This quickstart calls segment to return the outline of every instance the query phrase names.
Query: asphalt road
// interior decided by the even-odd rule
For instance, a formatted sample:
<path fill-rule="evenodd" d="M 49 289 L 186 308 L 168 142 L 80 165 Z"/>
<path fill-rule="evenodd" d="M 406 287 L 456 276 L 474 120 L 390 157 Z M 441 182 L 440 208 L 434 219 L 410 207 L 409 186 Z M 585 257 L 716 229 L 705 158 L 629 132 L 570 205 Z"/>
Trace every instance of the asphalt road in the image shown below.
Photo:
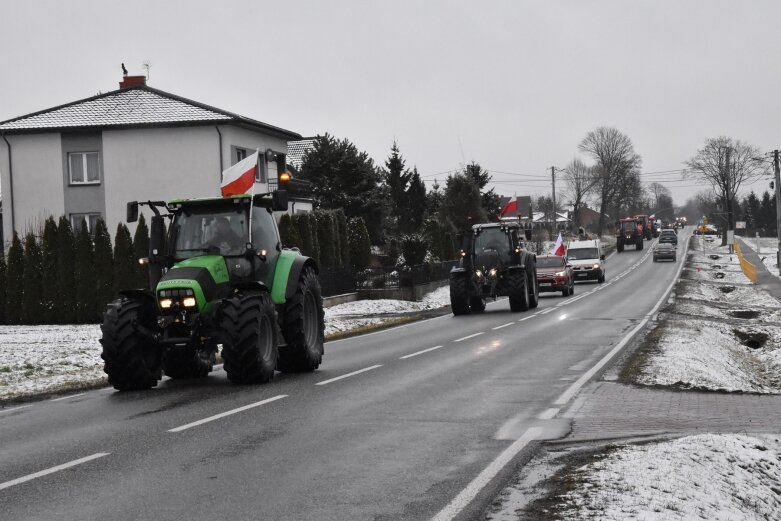
<path fill-rule="evenodd" d="M 244 387 L 229 384 L 221 370 L 198 382 L 166 381 L 148 392 L 116 393 L 111 388 L 0 411 L 0 520 L 180 520 L 221 519 L 322 520 L 475 519 L 534 448 L 536 439 L 564 436 L 570 426 L 555 417 L 594 372 L 594 367 L 648 316 L 678 273 L 678 263 L 651 263 L 649 242 L 643 250 L 611 255 L 606 264 L 606 283 L 577 283 L 574 297 L 543 293 L 538 310 L 511 314 L 506 299 L 490 304 L 484 314 L 455 317 L 450 315 L 327 344 L 323 366 L 313 374 L 280 375 L 268 385 Z"/>

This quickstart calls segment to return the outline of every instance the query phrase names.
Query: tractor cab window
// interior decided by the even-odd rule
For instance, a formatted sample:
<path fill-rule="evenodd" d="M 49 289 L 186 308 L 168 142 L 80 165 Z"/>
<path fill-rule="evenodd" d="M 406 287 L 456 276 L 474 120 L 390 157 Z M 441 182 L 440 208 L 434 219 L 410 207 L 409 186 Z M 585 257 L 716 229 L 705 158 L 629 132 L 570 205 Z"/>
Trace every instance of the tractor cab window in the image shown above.
<path fill-rule="evenodd" d="M 490 251 L 494 251 L 501 256 L 507 255 L 510 251 L 509 238 L 503 230 L 497 227 L 485 228 L 479 233 L 475 239 L 475 253 L 478 254 Z"/>
<path fill-rule="evenodd" d="M 628 232 L 634 231 L 636 229 L 637 225 L 634 221 L 625 221 L 627 222 L 622 222 L 621 226 L 623 231 Z"/>
<path fill-rule="evenodd" d="M 280 241 L 272 214 L 265 208 L 256 205 L 252 210 L 252 224 L 251 228 L 252 232 L 252 242 L 254 250 L 265 250 L 268 252 L 276 252 Z"/>
<path fill-rule="evenodd" d="M 195 205 L 184 208 L 174 221 L 175 232 L 174 256 L 179 259 L 202 255 L 209 253 L 228 256 L 235 255 L 242 255 L 245 251 L 248 238 L 247 215 L 247 207 L 238 205 L 217 209 L 206 205 L 200 206 Z"/>

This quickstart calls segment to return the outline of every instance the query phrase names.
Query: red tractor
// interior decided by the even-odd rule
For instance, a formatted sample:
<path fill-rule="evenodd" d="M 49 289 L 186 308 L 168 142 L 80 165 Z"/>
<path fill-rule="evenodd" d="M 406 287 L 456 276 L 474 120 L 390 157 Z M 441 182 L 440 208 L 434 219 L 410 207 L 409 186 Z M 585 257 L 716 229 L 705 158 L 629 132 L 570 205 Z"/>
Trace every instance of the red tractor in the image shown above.
<path fill-rule="evenodd" d="M 616 244 L 618 253 L 623 252 L 625 246 L 634 245 L 636 250 L 643 250 L 643 225 L 641 219 L 630 218 L 626 218 L 619 220 L 618 225 L 617 240 Z"/>
<path fill-rule="evenodd" d="M 633 216 L 633 220 L 634 219 L 640 222 L 641 230 L 642 235 L 645 240 L 652 240 L 653 236 L 653 221 L 647 214 L 642 214 Z"/>

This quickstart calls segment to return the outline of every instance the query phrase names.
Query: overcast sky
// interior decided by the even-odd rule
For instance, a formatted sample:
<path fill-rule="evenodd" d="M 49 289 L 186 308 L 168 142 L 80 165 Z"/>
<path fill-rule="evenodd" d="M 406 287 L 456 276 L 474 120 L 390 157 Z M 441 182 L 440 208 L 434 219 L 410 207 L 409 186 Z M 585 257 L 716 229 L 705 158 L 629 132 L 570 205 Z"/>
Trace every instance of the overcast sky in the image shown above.
<path fill-rule="evenodd" d="M 523 195 L 550 192 L 550 166 L 563 167 L 578 155 L 577 146 L 590 129 L 612 125 L 630 137 L 643 160 L 643 180 L 666 183 L 679 205 L 700 188 L 677 173 L 707 138 L 728 135 L 767 150 L 781 147 L 779 124 L 781 79 L 781 1 L 753 1 L 450 1 L 215 1 L 3 0 L 0 6 L 0 121 L 119 88 L 122 61 L 132 74 L 144 74 L 143 62 L 151 62 L 150 86 L 310 136 L 326 132 L 349 139 L 382 165 L 395 138 L 410 167 L 416 165 L 429 185 L 437 177 L 443 186 L 448 173 L 473 160 L 490 170 L 498 193 Z M 768 187 L 765 179 L 750 186 L 760 193 Z"/>

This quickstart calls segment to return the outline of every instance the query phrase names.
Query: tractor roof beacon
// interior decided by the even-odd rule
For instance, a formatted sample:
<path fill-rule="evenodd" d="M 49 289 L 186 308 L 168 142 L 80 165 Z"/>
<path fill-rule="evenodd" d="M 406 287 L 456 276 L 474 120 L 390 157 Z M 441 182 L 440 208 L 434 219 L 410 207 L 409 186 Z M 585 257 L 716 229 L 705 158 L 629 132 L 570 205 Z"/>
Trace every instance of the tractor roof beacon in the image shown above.
<path fill-rule="evenodd" d="M 184 200 L 128 202 L 127 222 L 137 221 L 139 205 L 148 206 L 154 214 L 151 220 L 149 258 L 139 260 L 149 267 L 149 288 L 121 290 L 117 299 L 108 304 L 101 327 L 104 365 L 110 383 L 118 390 L 148 389 L 155 386 L 164 373 L 172 378 L 204 378 L 212 369 L 220 343 L 227 379 L 236 384 L 262 383 L 273 379 L 274 371 L 297 372 L 315 371 L 323 357 L 324 319 L 317 263 L 294 249 L 283 249 L 272 212 L 287 210 L 287 191 L 280 190 L 267 194 Z"/>
<path fill-rule="evenodd" d="M 487 298 L 496 299 L 497 296 L 508 296 L 511 311 L 523 311 L 537 307 L 539 291 L 536 266 L 536 255 L 526 250 L 523 240 L 523 230 L 518 223 L 489 223 L 474 225 L 461 235 L 462 239 L 461 259 L 459 265 L 450 271 L 450 294 L 451 308 L 454 315 L 484 312 Z"/>

